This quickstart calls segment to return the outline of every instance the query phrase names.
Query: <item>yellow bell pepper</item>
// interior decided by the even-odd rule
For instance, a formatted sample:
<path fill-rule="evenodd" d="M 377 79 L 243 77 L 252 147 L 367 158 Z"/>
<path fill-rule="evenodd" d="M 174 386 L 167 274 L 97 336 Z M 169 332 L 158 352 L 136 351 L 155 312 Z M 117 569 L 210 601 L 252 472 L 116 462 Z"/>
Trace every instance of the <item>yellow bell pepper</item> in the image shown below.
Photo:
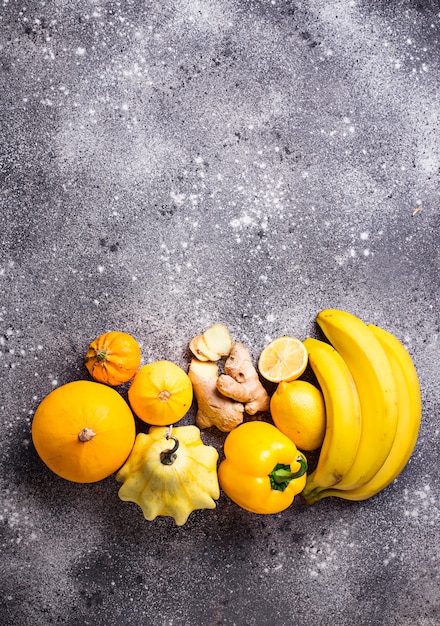
<path fill-rule="evenodd" d="M 287 509 L 292 503 L 295 496 L 304 488 L 306 480 L 307 463 L 305 458 L 297 449 L 294 443 L 273 425 L 260 421 L 243 423 L 229 433 L 224 444 L 225 459 L 221 462 L 218 472 L 220 486 L 229 498 L 244 509 L 255 513 L 272 514 Z"/>
<path fill-rule="evenodd" d="M 116 475 L 116 480 L 123 483 L 118 493 L 121 500 L 134 502 L 141 507 L 147 520 L 152 520 L 159 516 L 172 516 L 178 526 L 184 525 L 192 511 L 205 508 L 212 509 L 216 506 L 215 500 L 220 496 L 217 473 L 218 454 L 216 448 L 203 444 L 199 429 L 193 425 L 174 428 L 171 435 L 168 428 L 154 426 L 150 428 L 148 434 L 141 433 L 137 435 L 133 449 L 125 464 Z"/>

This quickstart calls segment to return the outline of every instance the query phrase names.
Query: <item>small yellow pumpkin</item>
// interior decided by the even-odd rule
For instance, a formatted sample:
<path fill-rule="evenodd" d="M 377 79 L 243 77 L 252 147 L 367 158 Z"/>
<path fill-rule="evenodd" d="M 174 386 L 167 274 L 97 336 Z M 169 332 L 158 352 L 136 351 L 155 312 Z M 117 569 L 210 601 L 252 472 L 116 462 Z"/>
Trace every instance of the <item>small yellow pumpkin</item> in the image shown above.
<path fill-rule="evenodd" d="M 32 425 L 32 437 L 35 448 L 42 461 L 56 474 L 63 478 L 74 482 L 85 483 L 96 482 L 109 476 L 121 467 L 130 453 L 134 444 L 136 434 L 134 417 L 127 403 L 117 391 L 105 385 L 91 381 L 74 381 L 59 387 L 48 394 L 42 401 L 36 410 Z"/>
<path fill-rule="evenodd" d="M 202 442 L 199 429 L 193 425 L 174 428 L 171 435 L 165 427 L 151 427 L 148 434 L 141 433 L 137 435 L 134 447 L 126 462 L 116 475 L 116 480 L 123 483 L 118 493 L 121 500 L 133 502 L 142 508 L 145 519 L 152 521 L 158 516 L 172 516 L 178 526 L 185 524 L 191 512 L 198 509 L 213 509 L 216 505 L 215 501 L 220 495 L 217 473 L 218 452 L 214 447 L 206 445 Z"/>
<path fill-rule="evenodd" d="M 134 378 L 128 391 L 129 402 L 135 414 L 146 423 L 158 426 L 162 426 L 174 424 L 184 416 L 190 408 L 193 397 L 193 389 L 191 381 L 185 371 L 174 363 L 166 360 L 162 360 L 145 365 L 139 369 Z"/>
<path fill-rule="evenodd" d="M 101 335 L 89 345 L 85 358 L 85 364 L 87 369 L 94 380 L 113 386 L 117 386 L 130 380 L 134 375 L 138 369 L 141 361 L 141 350 L 136 340 L 130 334 L 119 331 L 111 331 Z"/>

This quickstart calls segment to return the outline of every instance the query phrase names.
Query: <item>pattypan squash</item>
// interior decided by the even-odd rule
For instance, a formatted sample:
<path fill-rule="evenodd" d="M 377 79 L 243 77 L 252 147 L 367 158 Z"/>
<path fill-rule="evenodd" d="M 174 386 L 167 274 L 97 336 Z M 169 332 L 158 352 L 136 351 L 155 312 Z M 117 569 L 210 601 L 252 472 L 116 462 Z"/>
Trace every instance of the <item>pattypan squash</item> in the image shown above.
<path fill-rule="evenodd" d="M 151 425 L 164 426 L 174 424 L 182 418 L 190 408 L 193 397 L 193 389 L 191 381 L 187 373 L 175 363 L 167 360 L 161 360 L 143 365 L 137 372 L 128 391 L 128 398 L 131 408 L 138 418 Z"/>
<path fill-rule="evenodd" d="M 199 430 L 195 425 L 174 428 L 154 426 L 150 427 L 148 434 L 138 433 L 132 452 L 124 465 L 116 475 L 116 480 L 123 483 L 118 493 L 121 500 L 134 502 L 141 507 L 145 518 L 150 521 L 159 516 L 172 516 L 177 526 L 185 524 L 191 512 L 197 509 L 213 509 L 216 505 L 215 501 L 220 495 L 217 473 L 218 452 L 215 448 L 204 444 L 201 439 Z"/>

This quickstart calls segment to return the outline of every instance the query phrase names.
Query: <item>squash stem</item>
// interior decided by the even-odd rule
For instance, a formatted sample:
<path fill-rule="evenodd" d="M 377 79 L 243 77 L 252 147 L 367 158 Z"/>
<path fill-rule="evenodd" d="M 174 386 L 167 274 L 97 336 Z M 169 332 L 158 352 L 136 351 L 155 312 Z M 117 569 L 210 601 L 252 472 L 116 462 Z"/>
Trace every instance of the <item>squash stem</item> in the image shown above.
<path fill-rule="evenodd" d="M 109 350 L 103 349 L 99 350 L 96 350 L 95 352 L 95 356 L 98 362 L 101 363 L 105 361 L 107 357 L 108 351 Z"/>
<path fill-rule="evenodd" d="M 92 440 L 96 435 L 96 434 L 92 429 L 85 427 L 78 433 L 78 440 L 82 442 L 86 442 Z"/>
<path fill-rule="evenodd" d="M 171 439 L 174 441 L 174 445 L 172 449 L 162 451 L 160 455 L 160 459 L 162 464 L 167 465 L 172 465 L 177 457 L 176 452 L 179 446 L 179 442 L 177 438 L 171 435 L 166 439 Z"/>
<path fill-rule="evenodd" d="M 170 399 L 171 395 L 171 394 L 167 389 L 163 390 L 159 393 L 158 398 L 161 401 L 166 402 Z"/>

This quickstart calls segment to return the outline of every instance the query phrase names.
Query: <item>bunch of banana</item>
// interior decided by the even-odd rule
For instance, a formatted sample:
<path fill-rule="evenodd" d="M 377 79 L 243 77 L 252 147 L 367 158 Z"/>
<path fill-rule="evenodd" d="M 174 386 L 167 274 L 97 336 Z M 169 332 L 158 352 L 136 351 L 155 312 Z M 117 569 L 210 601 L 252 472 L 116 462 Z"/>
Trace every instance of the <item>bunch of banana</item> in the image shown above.
<path fill-rule="evenodd" d="M 371 497 L 389 485 L 403 469 L 411 456 L 417 439 L 421 417 L 421 398 L 417 374 L 409 354 L 401 343 L 390 333 L 373 325 L 368 325 L 352 314 L 337 309 L 326 309 L 317 314 L 317 322 L 332 345 L 310 337 L 304 342 L 309 355 L 309 362 L 321 387 L 326 405 L 327 424 L 325 437 L 315 471 L 310 474 L 302 494 L 306 501 L 311 504 L 328 496 L 333 496 L 353 500 L 363 500 Z"/>

